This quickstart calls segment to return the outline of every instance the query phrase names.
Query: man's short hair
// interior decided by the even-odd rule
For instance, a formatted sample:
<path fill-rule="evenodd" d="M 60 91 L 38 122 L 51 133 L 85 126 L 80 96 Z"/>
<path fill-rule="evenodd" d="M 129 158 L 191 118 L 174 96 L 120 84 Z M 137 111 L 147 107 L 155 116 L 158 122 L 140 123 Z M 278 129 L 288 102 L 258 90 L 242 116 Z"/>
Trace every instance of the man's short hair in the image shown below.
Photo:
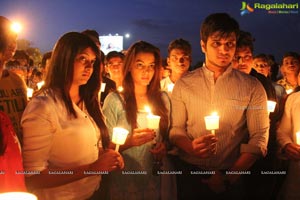
<path fill-rule="evenodd" d="M 249 48 L 253 54 L 254 48 L 254 44 L 253 44 L 255 40 L 255 38 L 253 38 L 250 32 L 242 31 L 241 29 L 239 36 L 239 38 L 237 42 L 237 46 L 236 47 L 238 48 L 249 47 Z"/>
<path fill-rule="evenodd" d="M 215 33 L 219 33 L 221 37 L 228 37 L 231 33 L 235 33 L 237 39 L 239 35 L 239 25 L 237 21 L 229 15 L 226 13 L 214 13 L 205 18 L 205 19 L 201 26 L 200 31 L 200 36 L 202 41 L 206 44 L 209 36 L 210 36 Z"/>
<path fill-rule="evenodd" d="M 293 57 L 293 58 L 298 60 L 300 63 L 300 55 L 298 53 L 294 52 L 286 52 L 283 56 L 281 63 L 282 65 L 283 63 L 284 58 L 289 57 Z"/>
<path fill-rule="evenodd" d="M 122 52 L 114 51 L 112 51 L 110 52 L 106 55 L 106 61 L 108 62 L 111 58 L 118 57 L 122 59 L 123 61 L 125 56 Z"/>
<path fill-rule="evenodd" d="M 184 51 L 187 55 L 191 56 L 192 52 L 192 48 L 190 43 L 188 41 L 181 38 L 177 38 L 179 39 L 176 39 L 170 42 L 168 48 L 168 53 L 170 56 L 170 52 L 174 49 L 180 49 Z"/>

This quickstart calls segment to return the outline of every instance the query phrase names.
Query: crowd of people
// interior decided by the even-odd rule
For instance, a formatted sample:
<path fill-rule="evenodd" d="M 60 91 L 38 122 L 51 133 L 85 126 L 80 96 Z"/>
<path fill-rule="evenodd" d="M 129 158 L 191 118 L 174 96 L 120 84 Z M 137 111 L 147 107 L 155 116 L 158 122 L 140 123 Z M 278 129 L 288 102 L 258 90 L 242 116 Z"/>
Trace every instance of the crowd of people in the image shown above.
<path fill-rule="evenodd" d="M 300 97 L 299 93 L 300 81 L 300 55 L 296 52 L 285 51 L 279 66 L 271 55 L 261 53 L 254 56 L 254 38 L 251 33 L 240 29 L 238 22 L 226 13 L 213 13 L 205 18 L 201 25 L 200 33 L 201 49 L 206 59 L 195 69 L 191 70 L 192 58 L 192 47 L 188 40 L 178 38 L 169 42 L 167 59 L 162 59 L 160 49 L 146 41 L 138 41 L 132 44 L 126 52 L 112 51 L 105 55 L 101 50 L 98 31 L 88 29 L 78 32 L 67 32 L 57 40 L 52 51 L 45 53 L 39 67 L 32 67 L 32 61 L 25 51 L 17 50 L 17 34 L 10 29 L 11 23 L 6 17 L 0 16 L 0 193 L 5 192 L 22 191 L 35 194 L 40 200 L 55 199 L 117 199 L 149 199 L 153 200 L 184 199 L 246 199 L 291 200 L 300 198 Z M 117 150 L 112 138 L 116 127 L 122 127 L 129 132 L 125 143 Z M 160 121 L 156 128 L 150 127 L 148 121 L 149 115 L 159 116 Z M 217 117 L 217 126 L 210 129 L 206 120 L 208 116 Z M 27 88 L 33 89 L 33 95 L 28 98 Z M 270 102 L 276 103 L 275 109 L 270 109 Z"/>

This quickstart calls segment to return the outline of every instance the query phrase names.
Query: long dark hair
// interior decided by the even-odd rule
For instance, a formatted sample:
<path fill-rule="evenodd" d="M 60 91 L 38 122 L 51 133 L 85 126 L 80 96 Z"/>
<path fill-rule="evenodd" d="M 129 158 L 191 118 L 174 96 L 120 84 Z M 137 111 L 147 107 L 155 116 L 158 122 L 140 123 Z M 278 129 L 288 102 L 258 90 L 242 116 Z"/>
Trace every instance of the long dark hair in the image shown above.
<path fill-rule="evenodd" d="M 155 58 L 155 70 L 154 75 L 152 79 L 147 87 L 147 96 L 149 100 L 150 105 L 154 114 L 161 116 L 159 128 L 161 134 L 164 140 L 166 140 L 168 136 L 167 137 L 168 129 L 168 118 L 167 109 L 164 103 L 162 98 L 162 94 L 160 90 L 160 71 L 161 61 L 160 50 L 156 47 L 151 44 L 144 41 L 139 41 L 132 45 L 129 49 L 126 55 L 124 62 L 124 72 L 123 70 L 124 75 L 123 86 L 124 89 L 122 93 L 124 97 L 125 104 L 124 106 L 125 108 L 127 121 L 130 123 L 133 129 L 137 127 L 137 110 L 138 112 L 137 103 L 135 97 L 134 83 L 132 77 L 130 70 L 135 61 L 136 55 L 139 53 L 152 53 Z"/>
<path fill-rule="evenodd" d="M 98 94 L 100 87 L 101 78 L 100 73 L 100 54 L 99 50 L 93 41 L 87 36 L 81 33 L 75 32 L 70 32 L 65 34 L 59 39 L 54 48 L 52 54 L 48 72 L 46 76 L 45 83 L 44 87 L 39 91 L 42 92 L 48 89 L 51 89 L 60 95 L 65 105 L 69 115 L 73 117 L 77 118 L 69 92 L 72 84 L 73 78 L 74 68 L 74 64 L 76 56 L 84 50 L 89 47 L 92 49 L 96 56 L 96 60 L 93 66 L 93 72 L 90 78 L 86 84 L 80 86 L 79 91 L 80 98 L 84 101 L 86 107 L 89 114 L 93 119 L 101 131 L 102 143 L 104 148 L 108 147 L 109 141 L 109 137 L 107 128 L 105 124 L 103 115 L 100 109 L 98 99 Z"/>

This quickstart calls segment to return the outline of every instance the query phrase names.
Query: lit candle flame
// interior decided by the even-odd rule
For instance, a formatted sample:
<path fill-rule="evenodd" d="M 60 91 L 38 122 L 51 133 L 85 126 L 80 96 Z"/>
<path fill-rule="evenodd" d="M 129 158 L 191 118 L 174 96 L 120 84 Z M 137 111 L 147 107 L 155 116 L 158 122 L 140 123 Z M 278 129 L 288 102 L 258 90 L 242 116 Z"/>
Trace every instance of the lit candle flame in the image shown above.
<path fill-rule="evenodd" d="M 40 88 L 46 83 L 43 81 L 37 83 L 38 90 L 42 89 Z"/>
<path fill-rule="evenodd" d="M 152 114 L 151 111 L 150 107 L 147 105 L 144 107 L 144 109 L 148 114 Z"/>
<path fill-rule="evenodd" d="M 290 89 L 286 90 L 286 93 L 289 94 L 293 92 L 293 89 Z"/>
<path fill-rule="evenodd" d="M 120 92 L 122 92 L 124 90 L 122 86 L 120 86 L 116 89 Z"/>
<path fill-rule="evenodd" d="M 27 88 L 27 98 L 30 99 L 33 95 L 34 90 L 31 88 Z"/>

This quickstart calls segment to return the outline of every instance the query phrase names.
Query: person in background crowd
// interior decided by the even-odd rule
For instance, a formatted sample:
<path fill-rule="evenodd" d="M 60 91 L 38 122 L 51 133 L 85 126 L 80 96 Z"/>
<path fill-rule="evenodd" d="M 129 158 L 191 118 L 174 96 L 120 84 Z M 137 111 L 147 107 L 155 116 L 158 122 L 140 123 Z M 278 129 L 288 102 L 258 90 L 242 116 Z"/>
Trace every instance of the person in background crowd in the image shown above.
<path fill-rule="evenodd" d="M 52 51 L 50 51 L 45 53 L 44 52 L 42 59 L 40 69 L 41 67 L 41 72 L 43 73 L 43 77 L 45 78 L 49 68 L 51 58 L 52 54 Z"/>
<path fill-rule="evenodd" d="M 26 83 L 15 73 L 8 70 L 4 69 L 4 67 L 7 61 L 11 60 L 16 50 L 16 46 L 17 34 L 12 31 L 11 28 L 12 23 L 6 18 L 0 15 L 0 29 L 1 27 L 0 34 L 1 45 L 0 74 L 0 93 L 5 95 L 0 95 L 0 110 L 6 113 L 9 117 L 14 127 L 16 133 L 21 144 L 22 144 L 22 132 L 20 124 L 22 114 L 24 110 L 27 103 L 27 90 Z"/>
<path fill-rule="evenodd" d="M 31 75 L 32 70 L 30 66 L 29 65 L 30 58 L 28 54 L 27 55 L 26 51 L 22 50 L 16 50 L 15 55 L 14 53 L 13 60 L 19 61 L 18 62 L 20 63 L 20 67 L 25 73 L 25 81 L 28 86 L 29 78 Z"/>
<path fill-rule="evenodd" d="M 20 119 L 17 112 L 15 111 L 10 112 L 9 108 L 2 103 L 0 105 L 1 110 L 0 113 L 0 182 L 0 193 L 5 192 L 15 192 L 26 191 L 24 176 L 24 174 L 16 172 L 22 172 L 23 168 L 20 144 L 16 132 L 19 123 L 18 119 Z M 14 86 L 19 87 L 18 83 L 22 83 L 22 87 L 25 84 L 19 77 L 12 72 L 3 69 L 5 63 L 12 57 L 15 46 L 16 34 L 11 31 L 11 22 L 6 18 L 0 15 L 0 90 L 3 95 L 3 92 L 11 97 L 11 91 L 18 91 Z M 18 124 L 14 127 L 12 124 L 11 120 L 8 115 L 8 112 L 12 116 L 18 118 L 13 121 Z M 1 102 L 12 102 L 2 96 L 0 99 Z M 20 93 L 22 94 L 22 90 L 18 89 Z M 19 98 L 16 98 L 16 102 L 18 102 Z M 12 87 L 9 89 L 7 88 Z"/>
<path fill-rule="evenodd" d="M 106 56 L 106 68 L 110 78 L 111 79 L 116 83 L 117 90 L 118 89 L 122 87 L 123 77 L 124 79 L 123 74 L 124 65 L 123 63 L 125 56 L 123 53 L 115 51 L 110 51 Z"/>
<path fill-rule="evenodd" d="M 256 161 L 260 156 L 266 156 L 269 125 L 269 121 L 267 109 L 267 98 L 264 89 L 257 79 L 232 68 L 231 63 L 235 53 L 236 45 L 240 30 L 237 21 L 225 13 L 215 13 L 208 16 L 201 25 L 201 48 L 205 55 L 205 61 L 203 67 L 197 69 L 184 76 L 176 82 L 171 98 L 172 104 L 172 124 L 170 132 L 170 140 L 179 150 L 178 158 L 174 158 L 177 169 L 183 172 L 177 176 L 178 199 L 246 199 L 245 188 L 242 174 L 233 172 L 247 171 Z M 213 135 L 206 127 L 204 117 L 209 116 L 213 112 L 217 112 L 219 119 L 219 127 Z M 204 172 L 209 173 L 196 175 L 192 172 Z"/>
<path fill-rule="evenodd" d="M 124 163 L 119 153 L 107 148 L 110 142 L 107 130 L 98 101 L 98 93 L 100 86 L 100 67 L 99 49 L 89 37 L 81 33 L 74 32 L 70 32 L 63 35 L 57 42 L 54 48 L 48 73 L 44 85 L 34 98 L 29 102 L 23 114 L 21 123 L 24 133 L 24 146 L 23 151 L 24 169 L 28 171 L 34 171 L 39 173 L 26 174 L 26 182 L 28 187 L 41 199 L 45 200 L 49 199 L 53 200 L 58 199 L 89 199 L 99 188 L 101 176 L 95 172 L 109 172 L 124 167 Z"/>
<path fill-rule="evenodd" d="M 237 43 L 237 47 L 233 61 L 233 67 L 240 71 L 250 75 L 254 77 L 261 83 L 264 88 L 267 95 L 268 100 L 276 102 L 276 107 L 274 111 L 270 115 L 270 127 L 269 131 L 268 152 L 267 156 L 258 160 L 250 169 L 251 173 L 251 176 L 246 176 L 247 192 L 247 199 L 267 199 L 276 194 L 275 184 L 276 182 L 276 176 L 271 176 L 267 177 L 261 174 L 261 170 L 275 170 L 275 163 L 277 162 L 276 153 L 277 149 L 276 142 L 276 124 L 279 119 L 280 115 L 280 105 L 277 99 L 276 92 L 274 88 L 270 79 L 259 73 L 255 70 L 253 61 L 254 41 L 255 41 L 250 32 L 240 31 L 240 35 Z"/>
<path fill-rule="evenodd" d="M 291 92 L 298 86 L 297 77 L 298 74 L 300 69 L 300 57 L 298 53 L 294 52 L 288 52 L 284 54 L 283 59 L 282 57 L 281 68 L 280 66 L 283 76 L 284 77 L 276 82 L 281 85 L 286 89 L 287 93 L 289 93 Z"/>
<path fill-rule="evenodd" d="M 167 63 L 167 59 L 162 59 L 162 65 L 160 69 L 161 70 L 160 79 L 161 80 L 165 78 L 166 78 L 171 75 L 171 70 L 168 65 Z"/>
<path fill-rule="evenodd" d="M 28 87 L 33 89 L 34 91 L 35 92 L 39 90 L 40 89 L 38 85 L 39 82 L 40 84 L 41 80 L 42 82 L 44 78 L 43 77 L 43 73 L 36 68 L 34 68 L 29 79 L 28 86 Z"/>
<path fill-rule="evenodd" d="M 170 95 L 171 95 L 173 87 L 177 80 L 178 80 L 185 74 L 186 74 L 191 64 L 192 60 L 191 56 L 192 52 L 192 48 L 189 42 L 181 38 L 174 40 L 170 42 L 168 48 L 168 52 L 167 63 L 171 70 L 171 75 L 165 78 L 160 81 L 162 91 L 166 91 Z"/>
<path fill-rule="evenodd" d="M 122 127 L 128 130 L 129 134 L 124 145 L 120 147 L 126 164 L 123 171 L 142 171 L 142 174 L 123 174 L 123 172 L 115 172 L 111 174 L 110 194 L 110 198 L 119 200 L 126 199 L 142 199 L 147 200 L 172 199 L 176 198 L 175 178 L 171 175 L 164 175 L 158 176 L 157 171 L 161 169 L 167 170 L 170 165 L 166 157 L 166 152 L 168 144 L 168 135 L 170 106 L 170 102 L 167 94 L 160 91 L 159 78 L 161 62 L 160 52 L 158 48 L 144 41 L 140 41 L 133 44 L 129 49 L 126 56 L 124 64 L 124 77 L 123 84 L 124 90 L 111 93 L 106 97 L 103 107 L 103 112 L 106 117 L 110 135 L 112 135 L 113 127 Z M 149 129 L 146 117 L 149 113 L 145 110 L 145 106 L 149 106 L 153 114 L 161 116 L 158 129 Z"/>
<path fill-rule="evenodd" d="M 287 175 L 279 195 L 278 199 L 283 200 L 293 200 L 300 199 L 300 193 L 299 189 L 300 185 L 300 150 L 299 152 L 300 146 L 300 122 L 299 124 L 300 118 L 300 95 L 299 91 L 294 93 L 290 94 L 286 101 L 283 115 L 277 130 L 277 139 L 280 147 L 279 151 L 283 157 L 289 161 Z"/>
<path fill-rule="evenodd" d="M 271 80 L 271 66 L 272 60 L 271 62 L 269 56 L 263 54 L 259 54 L 253 57 L 253 68 L 259 73 L 263 75 Z M 280 105 L 283 103 L 283 99 L 287 94 L 284 87 L 272 81 L 272 84 L 275 90 L 276 94 L 277 101 L 279 104 Z M 281 107 L 283 107 L 282 106 L 278 106 Z"/>

